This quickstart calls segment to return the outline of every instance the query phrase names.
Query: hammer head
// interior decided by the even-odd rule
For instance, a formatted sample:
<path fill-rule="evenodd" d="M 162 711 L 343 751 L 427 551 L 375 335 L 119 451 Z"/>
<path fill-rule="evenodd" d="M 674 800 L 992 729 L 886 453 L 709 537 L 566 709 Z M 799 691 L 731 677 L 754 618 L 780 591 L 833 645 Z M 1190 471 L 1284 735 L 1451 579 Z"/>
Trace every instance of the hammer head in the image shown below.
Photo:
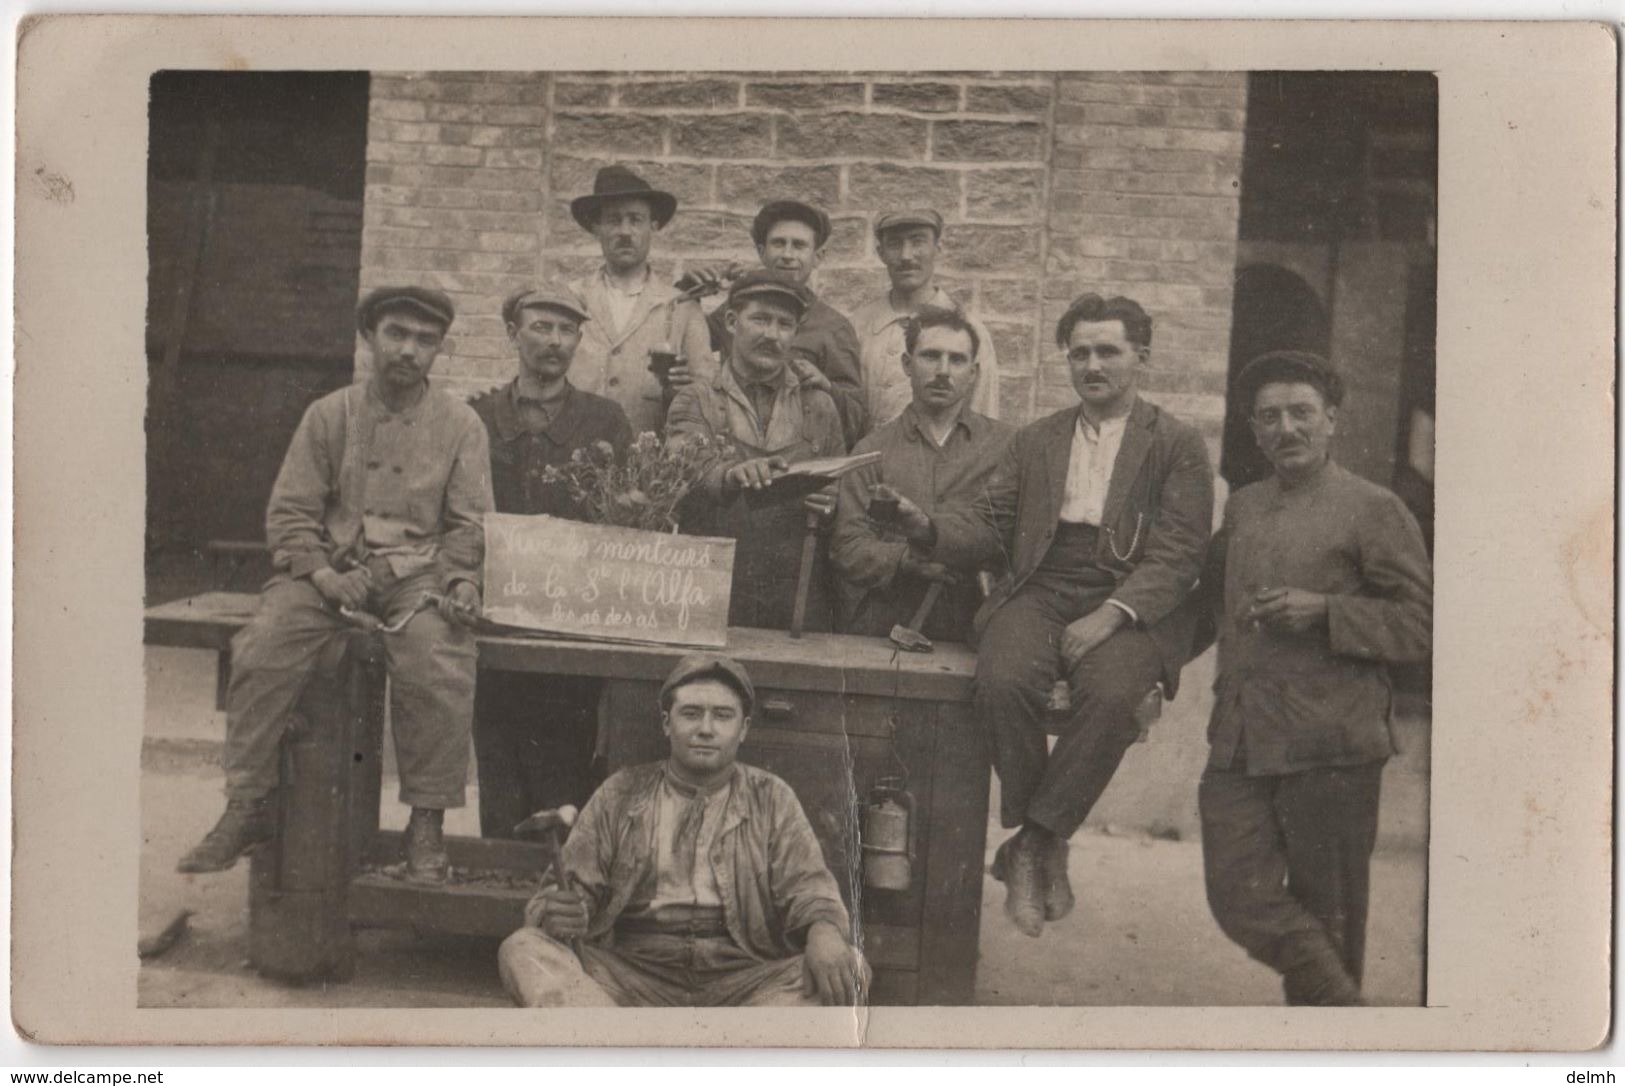
<path fill-rule="evenodd" d="M 928 653 L 933 651 L 933 644 L 930 639 L 918 631 L 899 624 L 894 626 L 890 632 L 889 639 L 895 646 L 904 651 Z"/>
<path fill-rule="evenodd" d="M 515 833 L 547 832 L 561 829 L 567 831 L 573 826 L 579 812 L 574 805 L 565 805 L 555 809 L 543 809 L 532 814 L 515 826 Z"/>

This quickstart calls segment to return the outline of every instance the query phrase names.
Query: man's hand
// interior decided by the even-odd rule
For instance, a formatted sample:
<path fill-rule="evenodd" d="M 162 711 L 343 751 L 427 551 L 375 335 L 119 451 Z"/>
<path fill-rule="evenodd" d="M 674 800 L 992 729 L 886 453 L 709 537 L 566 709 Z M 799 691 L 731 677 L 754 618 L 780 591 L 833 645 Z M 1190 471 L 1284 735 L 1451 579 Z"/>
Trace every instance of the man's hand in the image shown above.
<path fill-rule="evenodd" d="M 370 572 L 363 566 L 341 574 L 332 568 L 318 569 L 311 574 L 309 579 L 325 599 L 336 606 L 359 610 L 367 603 L 371 580 Z"/>
<path fill-rule="evenodd" d="M 441 614 L 448 622 L 471 627 L 477 624 L 480 615 L 481 601 L 479 591 L 471 581 L 462 580 L 456 582 L 445 595 L 441 597 L 439 608 Z"/>
<path fill-rule="evenodd" d="M 760 490 L 769 485 L 776 476 L 784 473 L 788 468 L 788 462 L 784 457 L 776 455 L 743 461 L 731 467 L 724 473 L 723 480 L 725 486 L 732 489 Z"/>
<path fill-rule="evenodd" d="M 1326 625 L 1328 613 L 1327 599 L 1325 595 L 1294 588 L 1265 588 L 1256 593 L 1249 611 L 1249 618 L 1273 632 L 1282 633 L 1306 633 Z"/>
<path fill-rule="evenodd" d="M 915 503 L 887 484 L 882 483 L 872 486 L 870 500 L 891 498 L 897 502 L 897 515 L 887 522 L 877 522 L 879 526 L 899 533 L 911 542 L 922 543 L 930 539 L 932 534 L 932 526 L 929 516 Z"/>
<path fill-rule="evenodd" d="M 567 941 L 585 936 L 588 930 L 589 916 L 585 897 L 578 891 L 551 886 L 542 891 L 543 905 L 540 927 L 545 934 L 561 941 Z"/>
<path fill-rule="evenodd" d="M 817 997 L 825 1006 L 854 1006 L 868 989 L 872 974 L 870 968 L 859 952 L 850 947 L 839 929 L 827 921 L 817 921 L 809 928 L 803 960 L 804 970 L 804 989 Z"/>
<path fill-rule="evenodd" d="M 803 507 L 807 512 L 815 514 L 822 520 L 826 521 L 833 516 L 837 504 L 836 487 L 832 484 L 806 496 L 803 501 Z"/>
<path fill-rule="evenodd" d="M 1102 604 L 1096 610 L 1069 624 L 1063 632 L 1061 651 L 1063 658 L 1069 666 L 1074 666 L 1086 655 L 1105 641 L 1122 626 L 1128 622 L 1128 616 L 1122 609 L 1110 604 Z"/>
<path fill-rule="evenodd" d="M 677 388 L 693 383 L 694 377 L 686 359 L 680 359 L 666 371 L 665 384 L 672 388 Z"/>
<path fill-rule="evenodd" d="M 832 385 L 827 376 L 822 373 L 812 361 L 798 354 L 792 354 L 790 358 L 790 366 L 800 385 L 806 388 L 832 393 Z"/>
<path fill-rule="evenodd" d="M 905 551 L 900 558 L 898 572 L 930 580 L 954 584 L 958 579 L 950 569 L 942 563 L 920 559 L 911 551 Z"/>
<path fill-rule="evenodd" d="M 727 288 L 743 271 L 744 267 L 736 261 L 709 265 L 697 265 L 686 270 L 684 275 L 678 282 L 678 290 L 700 294 L 714 293 Z"/>

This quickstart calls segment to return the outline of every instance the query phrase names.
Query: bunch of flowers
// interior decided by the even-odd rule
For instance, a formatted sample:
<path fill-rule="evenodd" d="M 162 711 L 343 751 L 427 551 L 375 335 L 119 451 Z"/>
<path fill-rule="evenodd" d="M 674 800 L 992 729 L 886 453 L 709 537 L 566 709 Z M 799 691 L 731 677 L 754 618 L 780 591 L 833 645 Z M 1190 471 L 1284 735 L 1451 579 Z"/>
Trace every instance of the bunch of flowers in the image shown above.
<path fill-rule="evenodd" d="M 542 481 L 564 485 L 581 518 L 589 522 L 653 531 L 677 531 L 676 509 L 683 499 L 712 468 L 736 458 L 731 443 L 702 436 L 687 436 L 673 445 L 651 432 L 642 432 L 618 462 L 611 445 L 603 440 L 575 451 L 567 465 L 547 467 Z"/>

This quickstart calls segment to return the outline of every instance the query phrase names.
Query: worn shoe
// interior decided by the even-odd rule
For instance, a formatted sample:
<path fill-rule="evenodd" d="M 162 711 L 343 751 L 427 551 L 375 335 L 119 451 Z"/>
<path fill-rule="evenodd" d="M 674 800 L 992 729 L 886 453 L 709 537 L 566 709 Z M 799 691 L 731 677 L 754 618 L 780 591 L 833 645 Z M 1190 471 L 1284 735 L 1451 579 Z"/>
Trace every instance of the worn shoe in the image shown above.
<path fill-rule="evenodd" d="M 1069 842 L 1056 836 L 1045 856 L 1043 904 L 1045 919 L 1049 921 L 1057 921 L 1068 915 L 1075 907 L 1075 897 L 1068 878 Z"/>
<path fill-rule="evenodd" d="M 1283 991 L 1288 1005 L 1301 1006 L 1368 1006 L 1359 988 L 1339 962 L 1332 960 L 1315 960 L 1289 970 L 1283 975 Z"/>
<path fill-rule="evenodd" d="M 1007 887 L 1005 911 L 1020 932 L 1032 938 L 1041 936 L 1045 919 L 1043 901 L 1044 894 L 1042 848 L 1036 838 L 1023 831 L 1000 849 L 1008 848 L 1002 870 L 996 877 L 1002 877 Z"/>
<path fill-rule="evenodd" d="M 437 883 L 446 881 L 449 873 L 449 857 L 443 842 L 443 810 L 413 807 L 406 832 L 407 873 L 410 878 Z"/>
<path fill-rule="evenodd" d="M 230 799 L 221 817 L 200 843 L 187 853 L 177 864 L 177 871 L 184 873 L 207 873 L 223 871 L 232 868 L 239 857 L 274 838 L 274 816 L 270 796 L 256 799 Z"/>

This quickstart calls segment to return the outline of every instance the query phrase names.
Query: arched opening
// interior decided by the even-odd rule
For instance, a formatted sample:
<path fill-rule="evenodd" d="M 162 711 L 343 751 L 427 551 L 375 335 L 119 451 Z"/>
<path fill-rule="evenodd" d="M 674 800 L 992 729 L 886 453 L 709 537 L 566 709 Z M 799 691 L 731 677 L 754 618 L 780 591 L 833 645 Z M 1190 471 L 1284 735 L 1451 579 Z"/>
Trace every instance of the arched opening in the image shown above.
<path fill-rule="evenodd" d="M 1270 465 L 1257 448 L 1248 421 L 1248 405 L 1239 403 L 1233 394 L 1239 374 L 1249 361 L 1271 350 L 1293 349 L 1311 351 L 1324 355 L 1328 353 L 1330 322 L 1326 307 L 1314 289 L 1299 275 L 1275 264 L 1254 264 L 1239 269 L 1235 281 L 1233 318 L 1229 356 L 1225 423 L 1220 471 L 1233 490 L 1267 476 Z"/>

